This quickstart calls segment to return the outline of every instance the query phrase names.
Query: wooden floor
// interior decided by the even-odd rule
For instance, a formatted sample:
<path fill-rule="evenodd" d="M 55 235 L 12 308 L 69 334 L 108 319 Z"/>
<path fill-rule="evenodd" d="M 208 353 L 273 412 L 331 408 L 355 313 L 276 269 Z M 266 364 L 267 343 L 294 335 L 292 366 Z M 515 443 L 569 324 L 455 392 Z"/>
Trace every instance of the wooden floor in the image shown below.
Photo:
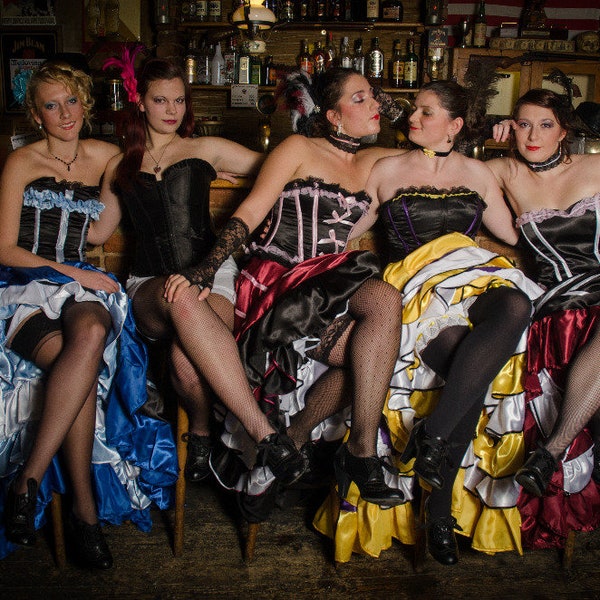
<path fill-rule="evenodd" d="M 561 568 L 560 555 L 557 551 L 526 552 L 523 557 L 511 552 L 489 557 L 464 547 L 458 566 L 444 567 L 427 557 L 423 571 L 416 574 L 411 567 L 412 548 L 396 544 L 377 559 L 355 555 L 349 563 L 337 567 L 332 562 L 332 544 L 309 526 L 315 503 L 307 500 L 287 510 L 277 510 L 259 532 L 254 562 L 246 566 L 242 558 L 241 531 L 216 490 L 210 485 L 188 486 L 184 556 L 174 559 L 171 549 L 171 514 L 155 512 L 153 531 L 144 534 L 129 524 L 104 528 L 115 560 L 114 568 L 105 572 L 89 572 L 70 566 L 60 572 L 54 565 L 49 541 L 42 535 L 34 548 L 21 549 L 0 562 L 0 598 L 14 600 L 43 598 L 156 600 L 217 598 L 298 599 L 312 598 L 403 599 L 475 598 L 479 600 L 516 598 L 541 600 L 588 599 L 600 600 L 600 532 L 578 535 L 572 569 L 568 573 Z"/>

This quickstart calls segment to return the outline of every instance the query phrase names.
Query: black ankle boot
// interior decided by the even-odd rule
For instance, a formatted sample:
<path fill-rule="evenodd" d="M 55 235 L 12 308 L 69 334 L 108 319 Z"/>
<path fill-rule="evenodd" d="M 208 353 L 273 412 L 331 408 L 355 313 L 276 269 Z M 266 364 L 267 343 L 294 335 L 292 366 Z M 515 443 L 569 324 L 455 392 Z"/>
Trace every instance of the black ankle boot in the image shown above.
<path fill-rule="evenodd" d="M 71 550 L 74 560 L 83 567 L 107 570 L 113 566 L 113 558 L 109 549 L 101 527 L 99 523 L 92 525 L 86 523 L 71 514 L 70 527 L 70 539 L 72 547 Z"/>
<path fill-rule="evenodd" d="M 368 457 L 356 457 L 351 454 L 346 444 L 342 444 L 335 456 L 334 463 L 335 475 L 338 486 L 338 493 L 341 498 L 346 498 L 352 480 L 357 486 L 364 501 L 379 504 L 382 508 L 389 508 L 404 503 L 405 499 L 401 490 L 391 488 L 386 485 L 383 476 L 382 467 L 388 468 L 383 461 L 376 456 Z"/>
<path fill-rule="evenodd" d="M 6 535 L 7 539 L 14 543 L 29 546 L 34 545 L 36 540 L 35 527 L 35 515 L 37 500 L 38 485 L 36 479 L 30 478 L 27 481 L 27 492 L 22 494 L 16 494 L 14 491 L 14 479 L 9 486 L 6 500 L 5 513 L 5 517 Z"/>
<path fill-rule="evenodd" d="M 431 519 L 427 513 L 426 518 L 427 544 L 429 552 L 434 559 L 440 563 L 447 566 L 458 563 L 458 550 L 456 537 L 454 529 L 458 527 L 455 517 L 449 516 L 444 516 Z"/>
<path fill-rule="evenodd" d="M 304 457 L 296 448 L 293 441 L 286 434 L 278 433 L 274 433 L 266 436 L 257 446 L 258 450 L 257 463 L 263 466 L 268 466 L 280 483 L 287 486 L 292 484 L 298 480 L 304 473 L 307 467 Z"/>
<path fill-rule="evenodd" d="M 197 482 L 204 480 L 210 473 L 209 461 L 212 443 L 210 436 L 202 436 L 190 432 L 183 434 L 182 438 L 187 444 L 187 457 L 184 472 L 185 477 L 188 481 Z"/>
<path fill-rule="evenodd" d="M 557 466 L 557 462 L 554 458 L 545 448 L 540 446 L 535 451 L 531 453 L 524 465 L 518 470 L 515 476 L 515 480 L 529 493 L 539 497 L 543 496 Z"/>
<path fill-rule="evenodd" d="M 430 437 L 425 430 L 425 421 L 421 420 L 414 426 L 407 446 L 401 457 L 402 462 L 408 462 L 413 456 L 417 456 L 412 468 L 418 476 L 434 488 L 441 489 L 444 484 L 444 480 L 440 472 L 447 455 L 447 442 L 439 437 Z"/>

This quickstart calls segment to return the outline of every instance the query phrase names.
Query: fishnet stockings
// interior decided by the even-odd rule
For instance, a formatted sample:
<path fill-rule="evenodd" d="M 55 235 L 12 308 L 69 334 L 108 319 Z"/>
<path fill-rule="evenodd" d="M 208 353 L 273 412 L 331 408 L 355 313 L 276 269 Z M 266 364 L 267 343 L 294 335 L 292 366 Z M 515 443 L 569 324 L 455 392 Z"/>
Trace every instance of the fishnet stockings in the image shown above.
<path fill-rule="evenodd" d="M 134 314 L 140 330 L 150 338 L 175 339 L 178 346 L 171 359 L 177 361 L 176 370 L 179 378 L 189 376 L 200 383 L 202 377 L 225 406 L 235 414 L 256 443 L 274 430 L 260 409 L 251 392 L 235 341 L 228 328 L 207 301 L 198 301 L 198 288 L 189 287 L 175 303 L 168 303 L 163 299 L 164 277 L 151 279 L 140 287 L 133 299 Z M 193 404 L 195 398 L 188 398 Z"/>
<path fill-rule="evenodd" d="M 97 522 L 90 470 L 94 432 L 98 373 L 106 340 L 111 324 L 110 314 L 99 303 L 93 302 L 72 303 L 63 310 L 61 317 L 62 325 L 62 335 L 50 336 L 48 340 L 39 344 L 34 360 L 36 364 L 47 372 L 44 406 L 32 450 L 16 486 L 16 493 L 25 492 L 25 483 L 30 476 L 40 482 L 54 456 L 62 446 L 63 453 L 73 488 L 73 511 L 77 517 L 90 524 Z"/>
<path fill-rule="evenodd" d="M 569 370 L 562 408 L 557 422 L 552 433 L 545 446 L 555 459 L 559 457 L 582 429 L 590 422 L 595 442 L 600 442 L 600 375 L 596 361 L 600 355 L 600 329 L 597 329 L 577 355 Z"/>
<path fill-rule="evenodd" d="M 299 448 L 310 439 L 311 432 L 317 425 L 327 418 L 335 414 L 350 404 L 352 399 L 352 387 L 346 370 L 342 368 L 331 367 L 312 385 L 307 395 L 305 409 L 295 415 L 291 420 L 291 424 L 287 432 Z"/>
<path fill-rule="evenodd" d="M 335 344 L 332 348 L 322 348 L 317 352 L 326 357 L 329 364 L 335 367 L 345 366 L 345 371 L 335 370 L 314 389 L 308 397 L 312 407 L 303 411 L 294 424 L 296 430 L 309 431 L 324 418 L 333 414 L 343 407 L 347 398 L 352 397 L 352 426 L 348 441 L 350 452 L 356 456 L 373 456 L 376 452 L 377 430 L 399 348 L 401 325 L 401 296 L 395 288 L 381 280 L 372 278 L 362 284 L 349 300 L 348 310 L 353 319 L 342 332 L 338 326 L 339 320 L 334 321 L 321 338 Z M 348 378 L 348 369 L 351 374 L 351 387 L 343 378 Z M 310 415 L 317 408 L 318 416 Z"/>

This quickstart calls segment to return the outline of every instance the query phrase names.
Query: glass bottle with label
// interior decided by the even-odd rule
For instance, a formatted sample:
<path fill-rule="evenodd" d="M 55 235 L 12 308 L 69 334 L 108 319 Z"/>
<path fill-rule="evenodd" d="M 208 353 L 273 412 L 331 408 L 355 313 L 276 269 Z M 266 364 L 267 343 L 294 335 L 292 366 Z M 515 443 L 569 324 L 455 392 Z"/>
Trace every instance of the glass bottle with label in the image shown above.
<path fill-rule="evenodd" d="M 326 57 L 325 53 L 319 40 L 318 39 L 315 43 L 314 49 L 312 57 L 314 68 L 314 73 L 316 74 L 321 73 L 325 71 Z"/>
<path fill-rule="evenodd" d="M 189 41 L 186 55 L 184 60 L 185 66 L 185 71 L 187 82 L 190 84 L 198 83 L 198 57 L 197 42 L 195 38 L 191 38 Z"/>
<path fill-rule="evenodd" d="M 393 45 L 393 53 L 389 65 L 389 83 L 391 87 L 399 88 L 403 87 L 404 81 L 404 71 L 405 61 L 402 49 L 402 43 L 400 39 L 395 39 Z"/>
<path fill-rule="evenodd" d="M 199 84 L 210 84 L 211 80 L 211 70 L 212 52 L 210 46 L 209 48 L 204 41 L 202 47 L 198 55 L 197 78 Z"/>
<path fill-rule="evenodd" d="M 294 20 L 294 4 L 293 0 L 281 0 L 279 3 L 279 9 L 277 14 L 279 21 L 284 22 L 290 22 Z"/>
<path fill-rule="evenodd" d="M 269 86 L 276 86 L 277 82 L 277 74 L 272 55 L 268 55 L 264 62 L 263 69 L 263 84 Z"/>
<path fill-rule="evenodd" d="M 379 38 L 375 36 L 372 40 L 372 45 L 366 59 L 367 69 L 367 78 L 373 83 L 381 83 L 383 78 L 384 64 L 384 54 L 379 45 Z"/>
<path fill-rule="evenodd" d="M 200 22 L 204 22 L 208 20 L 208 4 L 207 0 L 195 0 L 195 19 Z"/>
<path fill-rule="evenodd" d="M 235 37 L 231 36 L 229 43 L 229 46 L 223 55 L 225 63 L 224 72 L 224 82 L 227 86 L 237 82 L 237 70 L 239 57 Z"/>
<path fill-rule="evenodd" d="M 381 5 L 381 17 L 383 21 L 394 22 L 403 22 L 403 5 L 401 0 L 382 0 Z"/>
<path fill-rule="evenodd" d="M 365 74 L 365 56 L 363 52 L 362 39 L 357 37 L 354 42 L 354 51 L 352 59 L 352 67 L 359 73 L 364 76 Z"/>
<path fill-rule="evenodd" d="M 262 78 L 262 62 L 260 56 L 252 54 L 250 58 L 250 84 L 260 85 L 263 83 Z"/>
<path fill-rule="evenodd" d="M 487 32 L 487 24 L 485 10 L 485 1 L 481 0 L 473 22 L 473 46 L 475 47 L 482 48 L 486 46 Z"/>
<path fill-rule="evenodd" d="M 377 21 L 379 18 L 379 0 L 366 0 L 366 21 Z"/>
<path fill-rule="evenodd" d="M 309 20 L 309 4 L 310 4 L 309 0 L 296 0 L 295 18 L 300 21 L 305 21 Z"/>
<path fill-rule="evenodd" d="M 238 84 L 250 84 L 251 59 L 249 54 L 243 44 L 242 46 L 239 59 L 238 76 Z"/>
<path fill-rule="evenodd" d="M 309 75 L 313 74 L 314 70 L 313 60 L 308 48 L 308 40 L 302 40 L 300 54 L 298 55 L 297 62 L 299 68 L 305 71 Z"/>
<path fill-rule="evenodd" d="M 419 61 L 418 56 L 415 52 L 414 47 L 414 40 L 410 37 L 406 45 L 408 50 L 404 60 L 404 80 L 403 87 L 411 89 L 415 89 L 418 87 L 419 71 Z"/>
<path fill-rule="evenodd" d="M 221 0 L 208 0 L 208 20 L 212 22 L 220 22 L 222 17 L 221 18 L 222 12 L 222 5 Z"/>
<path fill-rule="evenodd" d="M 333 32 L 327 31 L 326 45 L 324 49 L 325 55 L 325 68 L 328 69 L 336 64 L 336 52 L 333 39 Z"/>

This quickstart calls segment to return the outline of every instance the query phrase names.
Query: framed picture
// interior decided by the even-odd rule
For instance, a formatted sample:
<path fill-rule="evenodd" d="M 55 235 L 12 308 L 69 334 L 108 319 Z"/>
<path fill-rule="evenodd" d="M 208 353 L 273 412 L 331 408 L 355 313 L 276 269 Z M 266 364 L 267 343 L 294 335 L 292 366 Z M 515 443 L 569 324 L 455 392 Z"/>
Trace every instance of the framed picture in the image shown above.
<path fill-rule="evenodd" d="M 2 70 L 3 103 L 5 111 L 14 113 L 23 111 L 22 103 L 25 88 L 31 72 L 46 60 L 57 52 L 57 36 L 55 31 L 25 31 L 21 32 L 0 32 L 0 43 Z"/>
<path fill-rule="evenodd" d="M 3 26 L 22 26 L 26 25 L 47 26 L 51 26 L 56 25 L 55 4 L 55 0 L 0 0 L 0 24 Z"/>

